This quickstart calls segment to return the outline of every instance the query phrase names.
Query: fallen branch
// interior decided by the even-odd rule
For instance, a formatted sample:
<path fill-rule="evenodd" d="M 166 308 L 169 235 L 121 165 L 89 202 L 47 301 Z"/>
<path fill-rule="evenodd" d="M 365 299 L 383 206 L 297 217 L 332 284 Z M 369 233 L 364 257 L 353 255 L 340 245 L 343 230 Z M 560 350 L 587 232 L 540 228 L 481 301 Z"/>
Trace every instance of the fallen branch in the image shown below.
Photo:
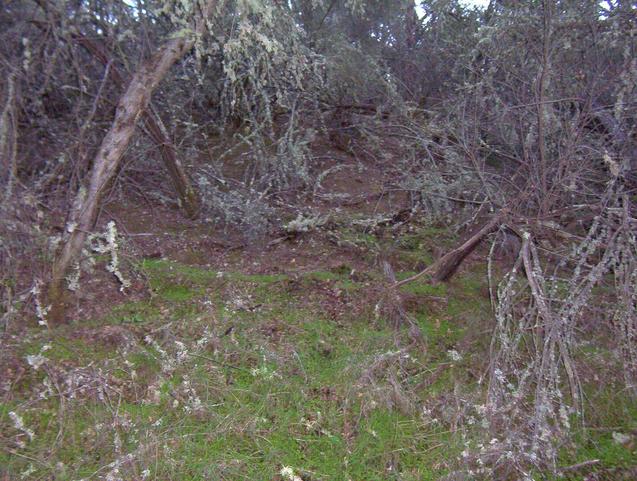
<path fill-rule="evenodd" d="M 529 287 L 545 330 L 544 351 L 541 362 L 541 372 L 548 372 L 551 368 L 550 363 L 554 362 L 554 356 L 547 348 L 557 347 L 562 358 L 562 363 L 567 375 L 572 396 L 575 402 L 579 402 L 580 397 L 579 393 L 580 389 L 575 370 L 572 363 L 568 347 L 563 340 L 564 336 L 559 330 L 563 328 L 562 321 L 558 320 L 551 310 L 547 301 L 547 296 L 542 286 L 538 281 L 538 263 L 536 258 L 537 254 L 533 251 L 535 255 L 532 260 L 531 243 L 531 233 L 523 232 L 522 237 L 523 243 L 520 255 L 522 259 Z M 537 395 L 540 399 L 543 384 L 538 383 L 537 390 Z"/>
<path fill-rule="evenodd" d="M 478 232 L 473 235 L 461 245 L 446 254 L 434 263 L 419 273 L 401 281 L 394 283 L 392 287 L 397 288 L 429 274 L 435 282 L 440 282 L 448 280 L 456 271 L 464 259 L 475 249 L 482 239 L 495 230 L 501 223 L 503 218 L 507 211 L 503 209 L 500 213 L 489 220 Z"/>

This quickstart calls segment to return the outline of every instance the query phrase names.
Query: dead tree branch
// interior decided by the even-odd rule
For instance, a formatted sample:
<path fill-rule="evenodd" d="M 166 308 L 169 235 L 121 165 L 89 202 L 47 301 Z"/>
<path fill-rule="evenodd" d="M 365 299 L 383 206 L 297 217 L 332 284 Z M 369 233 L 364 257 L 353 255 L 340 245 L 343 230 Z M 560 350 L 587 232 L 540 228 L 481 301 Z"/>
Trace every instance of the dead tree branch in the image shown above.
<path fill-rule="evenodd" d="M 392 287 L 396 288 L 419 279 L 424 276 L 431 276 L 434 282 L 442 282 L 448 280 L 456 271 L 462 262 L 477 246 L 485 237 L 499 227 L 506 211 L 504 210 L 492 218 L 478 231 L 462 244 L 446 254 L 437 261 L 419 273 L 406 279 L 395 283 Z"/>

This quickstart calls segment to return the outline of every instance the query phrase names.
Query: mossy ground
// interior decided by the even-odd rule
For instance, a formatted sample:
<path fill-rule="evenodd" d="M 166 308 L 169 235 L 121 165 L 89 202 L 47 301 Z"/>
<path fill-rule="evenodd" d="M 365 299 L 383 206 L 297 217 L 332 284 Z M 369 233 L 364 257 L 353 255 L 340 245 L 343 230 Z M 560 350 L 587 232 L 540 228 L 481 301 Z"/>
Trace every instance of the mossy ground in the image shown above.
<path fill-rule="evenodd" d="M 459 399 L 484 399 L 481 378 L 486 372 L 491 313 L 485 278 L 479 267 L 465 269 L 449 284 L 432 285 L 420 280 L 403 287 L 407 308 L 426 337 L 426 347 L 411 343 L 405 328 L 396 330 L 374 310 L 378 299 L 374 281 L 383 277 L 372 268 L 359 276 L 348 266 L 318 270 L 252 274 L 227 268 L 222 271 L 161 259 L 138 262 L 151 290 L 147 299 L 115 305 L 107 316 L 49 331 L 33 327 L 11 343 L 17 359 L 40 355 L 47 359 L 40 367 L 26 366 L 0 405 L 1 444 L 0 473 L 10 479 L 121 479 L 194 480 L 277 480 L 283 466 L 289 466 L 304 480 L 438 480 L 457 467 L 469 429 L 459 427 L 454 404 Z M 635 464 L 635 449 L 614 442 L 611 431 L 598 431 L 588 425 L 562 453 L 564 465 L 600 458 L 596 469 L 626 468 Z M 589 394 L 598 409 L 596 423 L 625 433 L 637 428 L 637 407 L 620 393 L 605 398 L 596 390 Z M 428 259 L 426 244 L 432 234 L 428 230 L 394 242 L 402 256 Z M 18 429 L 9 412 L 18 413 L 26 429 Z M 399 280 L 415 273 L 407 270 L 396 272 Z M 449 351 L 459 352 L 461 360 L 450 358 Z M 363 245 L 372 242 L 365 233 Z"/>

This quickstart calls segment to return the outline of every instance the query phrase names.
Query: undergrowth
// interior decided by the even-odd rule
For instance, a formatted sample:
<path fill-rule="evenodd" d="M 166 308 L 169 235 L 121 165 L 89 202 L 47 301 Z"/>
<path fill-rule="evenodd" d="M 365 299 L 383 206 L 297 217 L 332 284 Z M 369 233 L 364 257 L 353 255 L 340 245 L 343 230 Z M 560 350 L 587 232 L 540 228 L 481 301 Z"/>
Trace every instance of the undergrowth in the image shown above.
<path fill-rule="evenodd" d="M 165 259 L 146 259 L 137 264 L 148 280 L 150 294 L 147 299 L 115 305 L 105 317 L 55 329 L 29 328 L 22 337 L 5 339 L 4 352 L 18 373 L 5 383 L 0 408 L 0 473 L 10 479 L 239 479 L 272 480 L 290 472 L 304 480 L 424 480 L 459 479 L 466 451 L 478 448 L 489 360 L 485 357 L 492 328 L 488 290 L 481 271 L 469 267 L 450 283 L 435 285 L 420 281 L 403 286 L 404 304 L 425 336 L 426 346 L 410 342 L 407 332 L 396 331 L 388 320 L 376 317 L 370 301 L 382 276 L 373 270 L 357 276 L 349 265 L 323 270 L 254 273 L 196 267 Z M 626 473 L 635 463 L 635 448 L 629 436 L 636 428 L 637 408 L 621 390 L 610 396 L 610 389 L 588 386 L 587 397 L 596 410 L 579 426 L 571 442 L 560 447 L 559 462 L 567 466 L 594 459 L 597 472 Z M 399 243 L 406 252 L 423 251 L 422 242 L 409 238 Z M 398 280 L 414 273 L 399 271 Z M 575 470 L 568 479 L 581 479 Z"/>

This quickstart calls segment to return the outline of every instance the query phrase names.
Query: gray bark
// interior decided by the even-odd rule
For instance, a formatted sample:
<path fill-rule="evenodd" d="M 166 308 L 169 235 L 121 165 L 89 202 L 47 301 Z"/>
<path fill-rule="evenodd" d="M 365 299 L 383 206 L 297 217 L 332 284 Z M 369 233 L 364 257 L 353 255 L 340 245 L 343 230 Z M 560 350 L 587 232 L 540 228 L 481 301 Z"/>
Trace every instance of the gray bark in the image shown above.
<path fill-rule="evenodd" d="M 182 36 L 171 38 L 147 61 L 142 64 L 131 80 L 117 107 L 115 117 L 110 129 L 104 138 L 94 160 L 89 184 L 85 196 L 78 195 L 70 221 L 73 229 L 52 266 L 52 276 L 48 291 L 48 300 L 51 305 L 50 320 L 53 324 L 63 322 L 65 317 L 64 286 L 64 279 L 81 252 L 88 233 L 92 230 L 96 221 L 101 199 L 107 187 L 113 178 L 135 130 L 137 121 L 147 107 L 153 92 L 175 62 L 193 47 L 197 34 L 203 33 L 206 19 L 212 10 L 215 0 L 207 0 L 205 7 L 195 32 L 189 32 Z"/>
<path fill-rule="evenodd" d="M 144 124 L 150 137 L 159 148 L 161 156 L 179 198 L 180 205 L 187 217 L 193 219 L 199 215 L 199 200 L 196 192 L 192 186 L 183 166 L 179 159 L 177 152 L 158 113 L 153 108 L 151 103 L 143 112 Z M 84 36 L 74 35 L 77 41 L 104 65 L 109 65 L 109 56 L 99 44 Z M 116 67 L 111 67 L 111 78 L 119 85 L 124 85 L 124 80 Z"/>

